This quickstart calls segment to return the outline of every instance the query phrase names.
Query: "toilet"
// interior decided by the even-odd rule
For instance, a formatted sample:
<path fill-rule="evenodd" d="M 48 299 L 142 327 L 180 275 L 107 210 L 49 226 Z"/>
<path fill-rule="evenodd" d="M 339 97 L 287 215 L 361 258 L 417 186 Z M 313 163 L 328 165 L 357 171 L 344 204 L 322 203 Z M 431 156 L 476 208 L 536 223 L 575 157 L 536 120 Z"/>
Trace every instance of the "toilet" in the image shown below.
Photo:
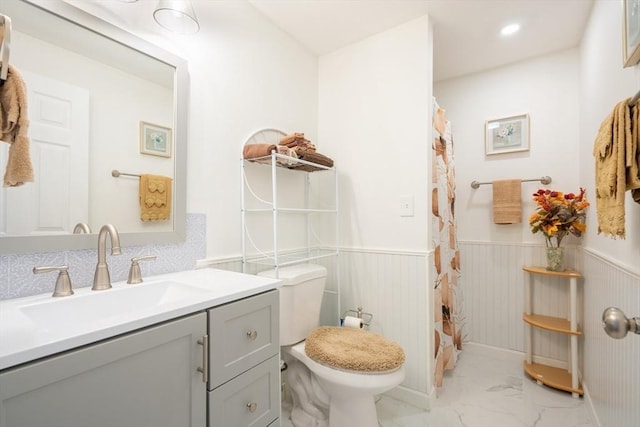
<path fill-rule="evenodd" d="M 277 275 L 282 282 L 280 289 L 280 344 L 282 357 L 287 366 L 286 382 L 291 392 L 293 402 L 291 421 L 295 427 L 379 427 L 375 405 L 375 396 L 398 386 L 405 379 L 404 352 L 397 344 L 379 335 L 364 330 L 329 326 L 319 326 L 320 311 L 327 272 L 323 266 L 312 264 L 301 264 L 278 269 Z M 269 270 L 257 274 L 269 277 L 276 277 L 276 270 Z"/>

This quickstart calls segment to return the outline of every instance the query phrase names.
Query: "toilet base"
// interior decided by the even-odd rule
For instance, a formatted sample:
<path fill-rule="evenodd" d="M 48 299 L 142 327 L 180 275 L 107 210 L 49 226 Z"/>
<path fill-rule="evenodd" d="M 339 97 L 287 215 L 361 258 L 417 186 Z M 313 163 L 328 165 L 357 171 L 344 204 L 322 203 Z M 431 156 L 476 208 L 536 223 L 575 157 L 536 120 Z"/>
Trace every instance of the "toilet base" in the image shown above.
<path fill-rule="evenodd" d="M 295 427 L 320 426 L 328 420 L 329 427 L 379 427 L 374 397 L 387 391 L 400 384 L 405 379 L 405 370 L 403 365 L 397 370 L 379 374 L 342 371 L 315 362 L 305 354 L 304 341 L 295 345 L 281 348 L 286 358 L 292 357 L 292 364 L 302 371 L 291 378 L 292 392 L 299 392 L 298 396 L 294 397 L 294 411 L 297 405 L 315 420 L 309 419 L 309 424 L 304 420 L 298 424 L 291 418 Z M 295 384 L 295 377 L 300 380 L 299 384 Z M 304 385 L 303 389 L 296 390 L 300 385 Z"/>
<path fill-rule="evenodd" d="M 345 399 L 333 398 L 330 403 L 329 418 L 329 427 L 379 427 L 378 419 L 375 404 L 374 396 L 366 396 L 356 397 L 352 396 L 347 400 Z"/>

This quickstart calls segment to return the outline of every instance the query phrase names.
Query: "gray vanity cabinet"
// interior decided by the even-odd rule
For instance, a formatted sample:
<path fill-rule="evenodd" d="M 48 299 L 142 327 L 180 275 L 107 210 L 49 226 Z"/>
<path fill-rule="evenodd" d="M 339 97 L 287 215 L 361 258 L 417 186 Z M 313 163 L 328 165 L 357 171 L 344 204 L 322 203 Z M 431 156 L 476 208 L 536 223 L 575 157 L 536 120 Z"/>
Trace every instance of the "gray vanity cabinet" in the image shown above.
<path fill-rule="evenodd" d="M 210 360 L 209 389 L 209 427 L 262 427 L 279 425 L 280 407 L 279 332 L 279 291 L 275 290 L 209 309 Z"/>
<path fill-rule="evenodd" d="M 175 427 L 206 427 L 206 385 L 198 368 L 202 366 L 203 349 L 199 342 L 206 333 L 206 314 L 201 312 L 104 341 L 4 371 L 0 375 L 0 427 Z"/>

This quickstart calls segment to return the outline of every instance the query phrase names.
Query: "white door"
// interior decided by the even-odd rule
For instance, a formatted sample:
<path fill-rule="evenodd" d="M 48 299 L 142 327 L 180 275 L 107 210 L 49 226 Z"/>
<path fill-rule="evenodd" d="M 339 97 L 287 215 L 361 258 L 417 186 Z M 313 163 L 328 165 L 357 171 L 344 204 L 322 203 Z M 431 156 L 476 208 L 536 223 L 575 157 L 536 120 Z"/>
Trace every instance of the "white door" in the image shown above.
<path fill-rule="evenodd" d="M 72 232 L 74 225 L 79 222 L 88 222 L 89 110 L 89 92 L 85 89 L 22 70 L 28 93 L 29 134 L 35 181 L 18 187 L 3 188 L 0 197 L 0 233 L 14 235 L 63 234 Z M 0 143 L 0 167 L 5 168 L 9 144 Z"/>

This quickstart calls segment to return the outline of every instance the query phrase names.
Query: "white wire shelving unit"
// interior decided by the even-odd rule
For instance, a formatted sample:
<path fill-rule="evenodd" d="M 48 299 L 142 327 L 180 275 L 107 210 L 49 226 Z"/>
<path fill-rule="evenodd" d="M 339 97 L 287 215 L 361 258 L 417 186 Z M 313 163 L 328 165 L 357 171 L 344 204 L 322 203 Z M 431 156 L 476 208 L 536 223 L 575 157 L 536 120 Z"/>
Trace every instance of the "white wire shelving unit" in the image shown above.
<path fill-rule="evenodd" d="M 251 159 L 241 159 L 242 268 L 244 273 L 254 274 L 265 269 L 273 269 L 279 278 L 279 269 L 286 266 L 308 262 L 327 263 L 333 267 L 333 272 L 329 271 L 327 281 L 333 273 L 333 282 L 325 288 L 325 294 L 334 295 L 336 307 L 335 318 L 338 322 L 341 314 L 340 299 L 339 260 L 338 169 L 291 157 L 272 151 L 269 156 Z M 253 133 L 244 144 L 264 143 L 277 144 L 285 133 L 276 129 L 263 129 Z M 286 184 L 304 179 L 303 188 L 292 188 Z M 315 171 L 295 170 L 297 165 L 311 166 Z M 289 238 L 293 235 L 299 240 L 293 245 Z M 251 176 L 251 172 L 258 172 L 257 176 Z M 294 225 L 288 224 L 289 218 Z"/>

